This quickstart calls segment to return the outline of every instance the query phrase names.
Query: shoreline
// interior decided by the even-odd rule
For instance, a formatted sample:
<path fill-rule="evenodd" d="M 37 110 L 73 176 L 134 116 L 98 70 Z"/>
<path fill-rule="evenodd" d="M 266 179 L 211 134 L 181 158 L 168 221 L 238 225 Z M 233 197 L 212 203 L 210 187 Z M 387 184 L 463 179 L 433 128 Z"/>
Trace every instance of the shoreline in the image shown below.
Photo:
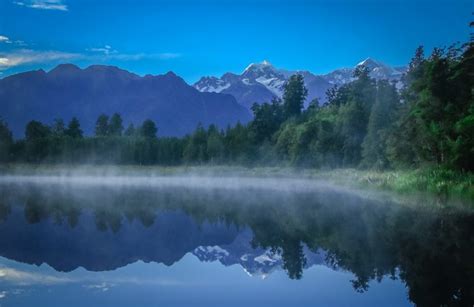
<path fill-rule="evenodd" d="M 128 165 L 84 165 L 76 166 L 57 164 L 5 164 L 0 166 L 0 176 L 6 175 L 23 176 L 134 176 L 148 176 L 152 177 L 165 176 L 215 177 L 270 178 L 309 179 L 351 189 L 372 191 L 386 194 L 390 194 L 403 202 L 424 202 L 435 203 L 442 206 L 448 203 L 460 203 L 464 206 L 474 208 L 474 174 L 464 174 L 447 170 L 437 169 L 399 170 L 380 171 L 353 169 L 307 169 L 284 167 L 249 167 L 228 165 L 224 166 L 215 165 L 191 166 L 150 166 Z"/>

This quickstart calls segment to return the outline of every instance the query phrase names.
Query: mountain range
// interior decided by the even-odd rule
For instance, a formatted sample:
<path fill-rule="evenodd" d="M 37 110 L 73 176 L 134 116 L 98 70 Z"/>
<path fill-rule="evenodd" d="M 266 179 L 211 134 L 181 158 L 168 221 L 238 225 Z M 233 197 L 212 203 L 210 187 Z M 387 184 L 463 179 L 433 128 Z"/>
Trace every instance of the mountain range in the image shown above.
<path fill-rule="evenodd" d="M 308 92 L 307 103 L 316 98 L 321 103 L 326 102 L 326 91 L 335 86 L 340 86 L 354 80 L 353 75 L 356 68 L 360 66 L 364 66 L 368 68 L 371 76 L 377 80 L 386 79 L 396 82 L 398 87 L 401 87 L 400 81 L 401 77 L 406 70 L 406 67 L 392 67 L 374 59 L 368 58 L 353 67 L 338 69 L 326 74 L 318 75 L 305 70 L 296 70 L 292 71 L 288 70 L 275 68 L 271 63 L 266 60 L 260 63 L 251 63 L 240 75 L 232 73 L 225 73 L 219 78 L 213 76 L 203 77 L 193 85 L 197 89 L 202 92 L 209 92 L 230 94 L 235 97 L 239 103 L 249 109 L 255 103 L 269 102 L 276 97 L 281 98 L 283 94 L 285 84 L 291 75 L 295 74 L 299 74 L 303 75 Z"/>
<path fill-rule="evenodd" d="M 181 78 L 172 72 L 161 75 L 150 75 L 140 76 L 113 66 L 93 65 L 83 69 L 71 64 L 62 64 L 48 72 L 42 70 L 30 71 L 13 75 L 0 79 L 0 118 L 7 122 L 15 137 L 22 137 L 25 126 L 30 120 L 38 120 L 50 125 L 57 117 L 68 121 L 74 116 L 78 118 L 85 133 L 89 135 L 93 133 L 96 119 L 102 113 L 111 115 L 116 112 L 121 114 L 125 124 L 132 123 L 138 125 L 146 119 L 151 119 L 156 122 L 161 136 L 180 136 L 192 132 L 200 122 L 204 127 L 214 123 L 221 128 L 240 122 L 245 123 L 251 119 L 251 106 L 255 103 L 270 102 L 273 98 L 282 96 L 285 84 L 291 75 L 298 73 L 303 75 L 308 92 L 306 104 L 316 98 L 321 104 L 326 101 L 326 91 L 330 88 L 343 85 L 353 80 L 353 74 L 356 67 L 363 66 L 368 68 L 371 76 L 377 79 L 386 79 L 396 82 L 401 87 L 401 77 L 406 70 L 406 67 L 391 67 L 381 62 L 369 58 L 350 68 L 338 69 L 327 74 L 319 75 L 303 70 L 293 71 L 275 68 L 269 61 L 249 65 L 240 75 L 228 72 L 219 77 L 203 77 L 193 85 L 189 85 Z"/>
<path fill-rule="evenodd" d="M 93 134 L 96 118 L 103 113 L 111 115 L 116 112 L 121 114 L 125 123 L 141 124 L 146 118 L 156 121 L 161 136 L 181 136 L 194 130 L 199 122 L 206 126 L 213 123 L 223 128 L 241 121 L 245 123 L 251 118 L 250 112 L 236 102 L 233 96 L 221 93 L 206 93 L 198 91 L 172 72 L 157 76 L 147 75 L 142 77 L 116 67 L 110 66 L 95 65 L 82 69 L 71 64 L 62 64 L 48 72 L 41 70 L 25 72 L 0 79 L 0 115 L 9 125 L 15 136 L 22 136 L 26 123 L 32 120 L 39 120 L 50 125 L 57 117 L 67 121 L 75 116 L 79 119 L 85 134 Z"/>

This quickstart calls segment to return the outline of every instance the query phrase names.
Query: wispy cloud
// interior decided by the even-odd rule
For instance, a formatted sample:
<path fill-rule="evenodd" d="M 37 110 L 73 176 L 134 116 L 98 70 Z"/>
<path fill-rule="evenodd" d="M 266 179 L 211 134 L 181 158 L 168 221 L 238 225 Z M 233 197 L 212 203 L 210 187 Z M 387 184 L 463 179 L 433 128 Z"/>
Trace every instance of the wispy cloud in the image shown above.
<path fill-rule="evenodd" d="M 25 1 L 13 1 L 13 3 L 17 5 L 35 9 L 50 10 L 68 11 L 68 7 L 67 6 L 64 2 L 63 0 L 27 0 Z"/>
<path fill-rule="evenodd" d="M 21 270 L 8 267 L 0 267 L 0 281 L 13 285 L 24 286 L 43 285 L 54 286 L 52 285 L 75 284 L 80 285 L 84 288 L 92 291 L 103 292 L 109 291 L 111 289 L 123 285 L 150 286 L 180 286 L 188 284 L 178 280 L 172 280 L 157 278 L 152 278 L 150 279 L 139 276 L 111 277 L 104 279 L 103 275 L 89 274 L 86 276 L 66 276 L 66 274 L 53 274 L 38 272 L 30 272 L 25 270 Z M 5 291 L 0 291 L 0 299 L 10 294 L 21 295 L 24 291 L 24 289 L 14 289 L 8 293 Z"/>
<path fill-rule="evenodd" d="M 9 38 L 3 35 L 0 35 L 0 43 L 11 43 L 11 42 Z"/>
<path fill-rule="evenodd" d="M 68 52 L 53 50 L 36 50 L 23 48 L 0 52 L 0 71 L 4 71 L 10 68 L 16 67 L 29 64 L 41 64 L 56 63 L 81 60 L 93 63 L 98 62 L 105 62 L 113 60 L 122 61 L 137 61 L 146 59 L 151 60 L 169 60 L 181 57 L 181 53 L 121 53 L 114 49 L 109 44 L 102 47 L 85 49 L 87 50 L 81 53 L 77 52 Z M 13 45 L 20 46 L 27 45 L 22 41 L 15 41 Z"/>
<path fill-rule="evenodd" d="M 28 49 L 21 49 L 4 53 L 0 53 L 0 70 L 4 70 L 9 68 L 27 64 L 47 63 L 51 62 L 78 59 L 83 57 L 83 55 L 78 53 L 73 53 L 57 51 L 40 51 Z"/>
<path fill-rule="evenodd" d="M 27 43 L 25 41 L 21 40 L 14 40 L 14 41 L 8 37 L 4 35 L 0 35 L 0 44 L 2 43 L 9 44 L 13 44 L 17 46 L 27 46 Z"/>
<path fill-rule="evenodd" d="M 4 280 L 13 283 L 21 285 L 30 285 L 35 284 L 48 285 L 68 283 L 74 281 L 65 277 L 59 277 L 51 275 L 35 273 L 28 272 L 15 269 L 11 268 L 4 267 L 0 269 L 0 280 Z"/>
<path fill-rule="evenodd" d="M 114 59 L 126 61 L 133 61 L 145 59 L 155 59 L 164 60 L 175 59 L 183 56 L 179 53 L 131 53 L 121 53 L 116 50 L 109 45 L 106 45 L 102 47 L 89 48 L 85 50 L 92 53 L 99 53 L 103 55 L 103 59 Z"/>
<path fill-rule="evenodd" d="M 90 48 L 85 50 L 87 51 L 101 53 L 102 53 L 105 55 L 115 54 L 119 52 L 118 51 L 114 49 L 109 45 L 106 45 L 102 47 Z"/>

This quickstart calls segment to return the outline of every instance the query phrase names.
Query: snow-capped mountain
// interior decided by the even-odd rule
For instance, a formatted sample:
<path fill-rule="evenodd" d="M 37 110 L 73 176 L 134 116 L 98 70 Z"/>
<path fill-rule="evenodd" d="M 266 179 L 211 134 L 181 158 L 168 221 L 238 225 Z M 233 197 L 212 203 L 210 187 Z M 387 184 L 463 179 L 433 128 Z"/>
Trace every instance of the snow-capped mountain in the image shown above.
<path fill-rule="evenodd" d="M 240 104 L 250 109 L 254 102 L 261 103 L 268 102 L 275 97 L 282 97 L 284 86 L 290 76 L 296 73 L 302 74 L 305 80 L 305 84 L 308 90 L 307 103 L 317 98 L 321 104 L 326 100 L 326 91 L 333 86 L 338 86 L 345 84 L 354 80 L 353 76 L 355 68 L 359 66 L 364 66 L 368 68 L 372 77 L 378 80 L 382 79 L 386 79 L 397 82 L 397 87 L 401 86 L 400 82 L 401 77 L 406 70 L 405 67 L 394 68 L 379 61 L 368 58 L 353 67 L 338 69 L 327 74 L 319 75 L 314 74 L 308 71 L 300 70 L 287 70 L 275 68 L 271 63 L 266 60 L 260 63 L 252 63 L 240 74 L 226 73 L 219 78 L 215 77 L 204 77 L 194 84 L 195 88 L 202 92 L 212 92 L 229 94 L 233 95 Z"/>
<path fill-rule="evenodd" d="M 192 252 L 200 261 L 211 262 L 218 261 L 226 266 L 239 264 L 248 275 L 262 278 L 266 278 L 270 274 L 276 270 L 280 270 L 283 265 L 283 260 L 280 253 L 275 253 L 270 250 L 259 247 L 252 247 L 251 242 L 253 234 L 249 228 L 239 233 L 233 242 L 227 245 L 213 246 L 201 246 L 197 248 Z M 304 253 L 306 260 L 305 268 L 318 264 L 324 264 L 325 254 L 323 251 L 313 252 L 304 246 Z"/>

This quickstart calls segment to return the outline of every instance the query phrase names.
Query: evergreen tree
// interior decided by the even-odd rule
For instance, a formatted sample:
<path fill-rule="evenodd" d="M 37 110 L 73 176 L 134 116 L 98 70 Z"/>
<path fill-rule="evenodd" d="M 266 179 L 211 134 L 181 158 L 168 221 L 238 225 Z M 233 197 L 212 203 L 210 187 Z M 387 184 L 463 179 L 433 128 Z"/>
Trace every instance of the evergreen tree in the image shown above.
<path fill-rule="evenodd" d="M 140 132 L 141 136 L 147 138 L 156 138 L 157 132 L 158 130 L 154 121 L 148 119 L 144 121 L 141 127 Z"/>
<path fill-rule="evenodd" d="M 124 135 L 127 136 L 134 136 L 136 134 L 136 130 L 133 124 L 134 123 L 130 123 L 126 130 L 125 129 Z"/>
<path fill-rule="evenodd" d="M 38 121 L 33 120 L 28 123 L 25 130 L 25 135 L 26 141 L 31 141 L 43 138 L 47 138 L 49 136 L 51 132 L 49 127 L 45 125 Z"/>
<path fill-rule="evenodd" d="M 207 140 L 208 136 L 206 131 L 200 122 L 193 134 L 189 138 L 184 150 L 183 156 L 185 161 L 189 163 L 197 162 L 198 163 L 202 163 L 206 162 L 208 157 L 207 154 Z"/>
<path fill-rule="evenodd" d="M 33 120 L 28 123 L 25 130 L 25 154 L 26 160 L 30 162 L 34 162 L 38 163 L 44 160 L 48 154 L 48 138 L 51 134 L 50 128 L 38 121 Z"/>
<path fill-rule="evenodd" d="M 418 81 L 423 77 L 425 61 L 423 46 L 419 46 L 416 50 L 414 56 L 409 64 L 409 68 L 407 74 L 403 77 L 404 87 L 401 93 L 401 99 L 403 103 L 399 105 L 396 111 L 396 119 L 394 123 L 394 127 L 389 135 L 387 139 L 387 157 L 391 164 L 396 167 L 417 167 L 420 163 L 421 159 L 419 155 L 421 143 L 419 140 L 418 125 L 415 115 L 414 108 L 420 91 Z"/>
<path fill-rule="evenodd" d="M 304 81 L 303 76 L 299 74 L 296 74 L 291 76 L 285 85 L 284 89 L 283 98 L 283 103 L 285 114 L 287 118 L 299 115 L 304 105 L 304 102 L 306 98 L 308 93 L 306 88 L 304 85 Z"/>
<path fill-rule="evenodd" d="M 97 119 L 95 127 L 95 135 L 98 136 L 104 136 L 108 135 L 109 127 L 109 119 L 107 115 L 103 114 L 101 114 Z"/>
<path fill-rule="evenodd" d="M 210 125 L 208 129 L 207 135 L 207 148 L 206 153 L 207 151 L 207 156 L 210 162 L 219 162 L 223 159 L 224 153 L 224 146 L 222 132 L 221 134 L 215 125 Z"/>
<path fill-rule="evenodd" d="M 0 119 L 0 162 L 8 162 L 11 158 L 11 149 L 14 142 L 13 139 L 12 133 L 8 127 L 7 123 Z"/>
<path fill-rule="evenodd" d="M 108 131 L 109 135 L 114 136 L 121 136 L 124 128 L 123 127 L 123 121 L 119 113 L 114 113 L 110 119 L 110 122 L 108 127 Z"/>
<path fill-rule="evenodd" d="M 65 125 L 64 121 L 61 119 L 55 119 L 53 124 L 51 128 L 51 131 L 54 136 L 61 137 L 65 135 L 66 128 Z"/>
<path fill-rule="evenodd" d="M 374 167 L 380 169 L 386 168 L 388 165 L 388 161 L 386 157 L 386 139 L 394 119 L 394 114 L 399 102 L 399 98 L 395 86 L 391 84 L 386 80 L 382 80 L 377 83 L 377 90 L 376 99 L 371 111 L 368 123 L 367 134 L 362 145 L 363 150 L 362 153 L 363 159 L 362 164 L 367 167 Z"/>
<path fill-rule="evenodd" d="M 72 138 L 82 138 L 83 136 L 83 131 L 81 130 L 79 120 L 75 117 L 73 117 L 69 123 L 67 129 L 66 128 L 65 134 L 71 137 Z"/>
<path fill-rule="evenodd" d="M 252 107 L 252 110 L 254 114 L 254 118 L 249 127 L 253 134 L 253 138 L 256 143 L 259 144 L 263 143 L 265 140 L 269 140 L 272 136 L 279 128 L 284 119 L 283 109 L 281 103 L 280 99 L 273 99 L 271 104 L 265 103 L 259 105 L 255 103 Z"/>
<path fill-rule="evenodd" d="M 348 101 L 343 103 L 339 110 L 340 129 L 341 135 L 344 140 L 342 151 L 343 153 L 343 165 L 351 167 L 359 164 L 361 160 L 362 143 L 367 132 L 367 123 L 369 119 L 371 109 L 375 99 L 376 88 L 374 80 L 370 78 L 368 70 L 365 66 L 360 66 L 355 71 L 354 75 L 357 79 L 350 84 L 347 96 Z"/>

